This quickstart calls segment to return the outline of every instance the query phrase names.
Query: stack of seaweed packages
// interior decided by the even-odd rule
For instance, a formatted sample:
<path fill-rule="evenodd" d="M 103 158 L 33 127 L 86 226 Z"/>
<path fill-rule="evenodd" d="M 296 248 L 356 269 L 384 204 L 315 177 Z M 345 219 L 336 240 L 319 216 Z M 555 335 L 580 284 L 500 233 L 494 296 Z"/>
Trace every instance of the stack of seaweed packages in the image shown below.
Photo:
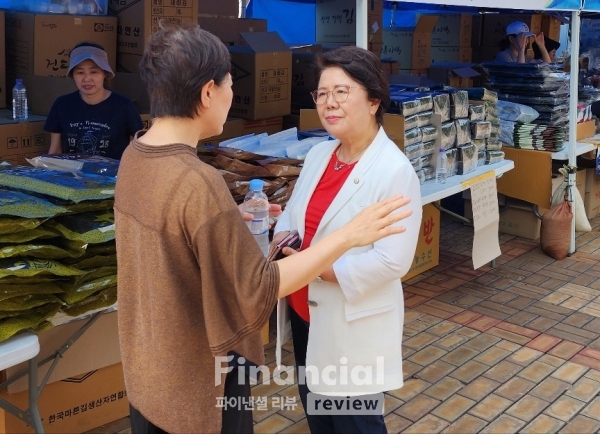
<path fill-rule="evenodd" d="M 469 112 L 471 123 L 472 141 L 476 146 L 478 154 L 478 165 L 493 164 L 500 162 L 504 160 L 504 153 L 502 150 L 502 144 L 500 140 L 500 120 L 498 116 L 497 104 L 498 100 L 497 93 L 484 88 L 471 88 L 466 90 L 469 97 Z"/>
<path fill-rule="evenodd" d="M 2 164 L 0 168 L 0 342 L 23 330 L 41 331 L 52 326 L 52 321 L 64 315 L 75 317 L 116 303 L 116 255 L 114 235 L 113 197 L 116 177 L 80 172 L 74 173 L 23 166 L 14 166 Z"/>
<path fill-rule="evenodd" d="M 569 74 L 565 73 L 558 64 L 536 63 L 521 64 L 483 63 L 483 68 L 486 75 L 486 87 L 497 92 L 499 100 L 520 104 L 534 109 L 539 115 L 536 119 L 529 122 L 516 122 L 514 126 L 513 139 L 513 146 L 519 148 L 544 150 L 555 152 L 562 150 L 567 132 L 570 91 L 569 84 Z"/>
<path fill-rule="evenodd" d="M 421 183 L 435 178 L 435 159 L 436 143 L 439 133 L 438 129 L 432 122 L 434 111 L 434 101 L 432 95 L 421 89 L 415 89 L 408 91 L 392 87 L 392 106 L 390 111 L 404 115 L 404 153 L 408 157 L 420 179 Z"/>
<path fill-rule="evenodd" d="M 198 153 L 201 160 L 217 169 L 223 177 L 234 199 L 238 204 L 242 203 L 245 196 L 249 189 L 249 182 L 253 179 L 263 179 L 263 188 L 271 204 L 278 204 L 285 208 L 301 170 L 302 159 L 279 157 L 271 157 L 239 149 L 227 147 L 198 146 Z"/>

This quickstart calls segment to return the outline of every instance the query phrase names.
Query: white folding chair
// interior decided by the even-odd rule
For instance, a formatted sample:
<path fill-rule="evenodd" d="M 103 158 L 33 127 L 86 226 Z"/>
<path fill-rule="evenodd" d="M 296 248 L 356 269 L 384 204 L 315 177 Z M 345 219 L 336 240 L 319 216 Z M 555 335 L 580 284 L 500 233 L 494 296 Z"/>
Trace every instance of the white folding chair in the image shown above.
<path fill-rule="evenodd" d="M 27 361 L 29 362 L 28 372 L 29 388 L 29 407 L 25 410 L 19 408 L 4 399 L 0 398 L 0 407 L 33 427 L 36 433 L 43 434 L 43 428 L 38 407 L 38 401 L 40 390 L 38 383 L 38 364 L 37 357 L 40 351 L 40 347 L 37 335 L 30 333 L 21 333 L 1 343 L 0 344 L 0 371 Z M 21 376 L 13 376 L 0 384 L 0 390 L 4 388 Z"/>

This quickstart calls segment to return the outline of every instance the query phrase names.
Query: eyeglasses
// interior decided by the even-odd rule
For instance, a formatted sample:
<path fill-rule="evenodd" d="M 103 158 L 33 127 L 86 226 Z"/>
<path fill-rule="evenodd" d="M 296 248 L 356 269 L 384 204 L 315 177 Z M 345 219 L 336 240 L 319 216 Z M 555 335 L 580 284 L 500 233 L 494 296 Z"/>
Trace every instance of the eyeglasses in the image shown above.
<path fill-rule="evenodd" d="M 320 89 L 310 92 L 314 101 L 316 105 L 322 105 L 326 104 L 330 94 L 332 95 L 334 100 L 338 103 L 342 103 L 347 100 L 350 92 L 350 88 L 360 88 L 358 87 L 342 85 L 337 85 L 333 91 L 327 91 Z"/>

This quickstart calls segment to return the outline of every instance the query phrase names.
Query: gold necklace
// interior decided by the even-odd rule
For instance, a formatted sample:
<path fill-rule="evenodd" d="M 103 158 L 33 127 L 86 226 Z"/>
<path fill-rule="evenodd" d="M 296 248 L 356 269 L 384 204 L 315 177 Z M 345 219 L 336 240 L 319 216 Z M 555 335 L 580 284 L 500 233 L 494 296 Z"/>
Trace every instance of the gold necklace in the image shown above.
<path fill-rule="evenodd" d="M 341 145 L 335 153 L 336 159 L 334 163 L 334 170 L 337 171 L 341 170 L 341 169 L 350 164 L 354 161 L 354 159 L 358 158 L 364 153 L 368 146 L 368 144 L 366 147 L 353 157 L 347 162 L 345 163 L 341 163 L 339 159 L 339 154 L 341 149 Z"/>

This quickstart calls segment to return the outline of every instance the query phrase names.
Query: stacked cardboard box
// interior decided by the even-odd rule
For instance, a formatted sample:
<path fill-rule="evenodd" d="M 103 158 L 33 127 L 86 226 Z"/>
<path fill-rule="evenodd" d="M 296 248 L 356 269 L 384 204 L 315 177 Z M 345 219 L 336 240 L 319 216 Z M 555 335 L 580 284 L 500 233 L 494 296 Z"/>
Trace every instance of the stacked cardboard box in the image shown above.
<path fill-rule="evenodd" d="M 431 48 L 431 61 L 432 65 L 442 62 L 472 62 L 472 39 L 473 15 L 464 13 L 466 14 L 440 14 L 432 33 Z"/>
<path fill-rule="evenodd" d="M 427 75 L 427 70 L 431 63 L 431 43 L 432 33 L 437 21 L 437 16 L 429 15 L 422 15 L 414 28 L 386 28 L 383 35 L 383 47 L 381 53 L 381 58 L 393 60 L 398 62 L 400 73 L 419 75 Z"/>
<path fill-rule="evenodd" d="M 316 33 L 316 43 L 331 43 L 356 44 L 356 0 L 316 0 L 316 15 L 315 19 Z M 368 11 L 367 24 L 369 35 L 368 37 L 372 52 L 376 52 L 380 49 L 383 42 L 383 0 L 368 0 Z"/>

